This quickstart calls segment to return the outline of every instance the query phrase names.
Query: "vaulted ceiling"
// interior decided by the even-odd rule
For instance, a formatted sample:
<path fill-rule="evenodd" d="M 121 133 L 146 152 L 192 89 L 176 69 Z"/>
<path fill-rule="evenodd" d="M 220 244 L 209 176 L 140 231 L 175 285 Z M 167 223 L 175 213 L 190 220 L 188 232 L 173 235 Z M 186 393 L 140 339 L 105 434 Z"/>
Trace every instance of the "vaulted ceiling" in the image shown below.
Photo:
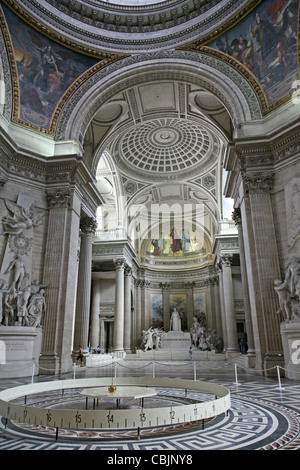
<path fill-rule="evenodd" d="M 44 133 L 58 141 L 79 139 L 86 163 L 97 177 L 97 186 L 109 206 L 114 200 L 117 205 L 117 226 L 122 226 L 121 216 L 124 211 L 141 204 L 149 209 L 154 204 L 173 203 L 202 205 L 204 212 L 198 225 L 205 243 L 205 253 L 209 252 L 220 220 L 226 212 L 222 195 L 224 182 L 223 161 L 227 143 L 234 139 L 235 131 L 243 122 L 260 119 L 290 98 L 291 83 L 298 77 L 297 53 L 298 49 L 298 1 L 294 0 L 164 0 L 4 0 L 4 9 L 10 35 L 4 36 L 8 45 L 11 37 L 17 68 L 9 55 L 11 74 L 22 92 L 25 78 L 37 89 L 36 101 L 29 100 L 28 91 L 16 100 L 12 92 L 12 120 Z M 51 51 L 61 92 L 54 95 L 54 82 L 51 95 L 39 76 L 29 73 L 40 68 L 38 51 L 44 47 Z M 26 34 L 21 35 L 19 22 L 25 20 Z M 281 57 L 281 39 L 284 35 L 285 42 Z M 259 34 L 264 34 L 263 42 L 259 42 Z"/>

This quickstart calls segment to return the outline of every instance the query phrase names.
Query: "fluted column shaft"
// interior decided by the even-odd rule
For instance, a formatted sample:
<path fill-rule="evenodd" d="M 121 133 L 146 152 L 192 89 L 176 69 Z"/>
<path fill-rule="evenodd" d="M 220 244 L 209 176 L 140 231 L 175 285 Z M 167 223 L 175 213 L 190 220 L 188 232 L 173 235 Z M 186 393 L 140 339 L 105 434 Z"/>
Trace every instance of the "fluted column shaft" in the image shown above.
<path fill-rule="evenodd" d="M 116 274 L 115 304 L 114 330 L 113 350 L 117 352 L 120 351 L 124 351 L 124 262 L 119 260 L 115 262 Z"/>
<path fill-rule="evenodd" d="M 126 268 L 124 274 L 125 274 L 124 293 L 124 346 L 125 352 L 131 352 L 131 332 L 132 328 L 131 313 L 131 269 Z"/>
<path fill-rule="evenodd" d="M 140 287 L 141 281 L 137 280 L 136 280 L 135 284 L 136 290 L 136 298 L 135 319 L 135 342 L 137 347 L 139 348 L 141 344 L 141 333 L 142 329 L 141 322 L 141 285 Z"/>
<path fill-rule="evenodd" d="M 234 297 L 232 276 L 231 261 L 232 261 L 231 257 L 227 255 L 223 255 L 222 258 L 223 286 L 224 304 L 226 321 L 227 339 L 228 342 L 227 347 L 227 351 L 230 352 L 238 351 L 237 328 L 235 313 Z"/>
<path fill-rule="evenodd" d="M 91 348 L 95 348 L 99 345 L 100 339 L 100 322 L 99 318 L 100 310 L 100 298 L 101 300 L 100 291 L 100 280 L 95 278 L 92 282 L 92 289 L 91 312 L 91 316 L 90 339 L 90 344 Z"/>
<path fill-rule="evenodd" d="M 238 229 L 239 240 L 240 254 L 240 258 L 241 274 L 244 297 L 245 320 L 248 346 L 248 355 L 255 355 L 255 349 L 254 344 L 253 331 L 251 319 L 251 314 L 250 305 L 248 284 L 245 254 L 244 240 L 242 226 L 242 222 L 241 213 L 240 209 L 235 209 L 233 216 Z"/>
<path fill-rule="evenodd" d="M 163 283 L 159 286 L 162 288 L 163 302 L 163 311 L 164 329 L 166 332 L 170 330 L 170 284 L 168 283 Z"/>
<path fill-rule="evenodd" d="M 81 237 L 80 254 L 78 276 L 78 282 L 76 304 L 76 310 L 73 349 L 75 354 L 79 345 L 83 348 L 84 352 L 87 352 L 89 333 L 90 304 L 91 296 L 91 278 L 92 256 L 92 236 L 97 224 L 93 218 L 86 217 L 81 220 Z"/>

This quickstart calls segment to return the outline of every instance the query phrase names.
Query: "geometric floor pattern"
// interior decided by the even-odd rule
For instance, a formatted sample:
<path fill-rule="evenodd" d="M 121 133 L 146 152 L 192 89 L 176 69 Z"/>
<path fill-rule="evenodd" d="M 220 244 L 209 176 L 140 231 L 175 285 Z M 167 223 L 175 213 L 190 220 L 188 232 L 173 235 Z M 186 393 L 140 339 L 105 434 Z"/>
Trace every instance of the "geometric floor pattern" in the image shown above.
<path fill-rule="evenodd" d="M 233 450 L 300 450 L 300 381 L 292 381 L 282 378 L 279 385 L 276 378 L 266 378 L 252 372 L 241 370 L 238 383 L 231 363 L 202 363 L 197 365 L 197 380 L 213 382 L 228 388 L 231 394 L 231 407 L 228 413 L 219 416 L 206 423 L 203 428 L 202 423 L 198 422 L 179 426 L 142 429 L 138 440 L 135 430 L 125 429 L 94 432 L 75 430 L 60 430 L 56 437 L 54 428 L 22 425 L 10 422 L 6 428 L 0 420 L 0 450 L 96 450 L 119 451 L 162 451 Z M 194 379 L 193 372 L 186 367 L 181 370 L 179 364 L 172 369 L 169 364 L 167 370 L 157 364 L 156 369 L 157 377 L 162 376 L 186 378 Z M 97 371 L 88 369 L 80 370 L 78 378 L 112 375 L 113 370 L 109 366 Z M 141 361 L 131 362 L 130 373 L 123 366 L 117 375 L 133 375 L 131 370 L 136 369 L 138 375 L 149 375 L 149 371 L 138 370 L 141 365 Z M 26 379 L 0 380 L 0 388 L 3 389 L 27 383 Z M 174 399 L 174 389 L 161 389 L 160 394 L 165 399 Z M 35 381 L 45 381 L 45 376 L 36 378 Z M 57 380 L 57 376 L 52 378 Z"/>

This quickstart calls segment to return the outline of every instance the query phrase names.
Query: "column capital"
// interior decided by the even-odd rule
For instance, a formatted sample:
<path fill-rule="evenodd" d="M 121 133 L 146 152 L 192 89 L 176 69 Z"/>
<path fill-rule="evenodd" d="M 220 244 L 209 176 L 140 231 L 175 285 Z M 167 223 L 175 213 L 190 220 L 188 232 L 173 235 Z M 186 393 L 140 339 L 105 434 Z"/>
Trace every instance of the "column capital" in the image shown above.
<path fill-rule="evenodd" d="M 123 259 L 117 259 L 113 260 L 113 263 L 116 270 L 124 269 L 125 267 L 125 263 Z"/>
<path fill-rule="evenodd" d="M 125 265 L 124 269 L 124 273 L 125 277 L 130 277 L 132 274 L 132 268 L 130 266 L 126 265 Z"/>
<path fill-rule="evenodd" d="M 195 282 L 193 281 L 188 281 L 184 283 L 184 287 L 187 289 L 193 289 L 195 285 Z"/>
<path fill-rule="evenodd" d="M 251 195 L 264 194 L 269 194 L 273 186 L 274 174 L 268 174 L 256 173 L 252 175 L 250 174 L 244 174 L 243 177 L 246 193 L 251 196 Z"/>
<path fill-rule="evenodd" d="M 170 283 L 164 282 L 166 283 L 161 283 L 160 282 L 159 287 L 162 288 L 163 292 L 164 290 L 166 291 L 170 290 Z"/>
<path fill-rule="evenodd" d="M 235 223 L 235 225 L 240 226 L 242 225 L 241 211 L 240 208 L 235 208 L 233 212 L 232 213 L 232 219 Z"/>
<path fill-rule="evenodd" d="M 83 233 L 87 235 L 89 234 L 93 234 L 96 230 L 97 226 L 97 222 L 95 218 L 86 216 L 80 220 L 80 228 Z"/>
<path fill-rule="evenodd" d="M 221 255 L 220 258 L 222 266 L 231 267 L 233 258 L 234 257 L 230 254 L 223 254 L 225 255 Z"/>
<path fill-rule="evenodd" d="M 71 193 L 69 189 L 57 189 L 59 190 L 49 191 L 47 193 L 47 199 L 49 209 L 54 208 L 66 208 L 70 206 L 70 203 Z"/>

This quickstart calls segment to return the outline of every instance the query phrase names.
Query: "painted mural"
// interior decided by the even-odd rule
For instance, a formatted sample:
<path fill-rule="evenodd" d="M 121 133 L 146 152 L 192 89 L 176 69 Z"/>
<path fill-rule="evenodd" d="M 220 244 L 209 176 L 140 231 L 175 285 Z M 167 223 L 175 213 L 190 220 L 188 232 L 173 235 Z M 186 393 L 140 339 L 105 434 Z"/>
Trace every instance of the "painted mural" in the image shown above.
<path fill-rule="evenodd" d="M 187 321 L 186 300 L 186 293 L 184 292 L 180 292 L 176 293 L 170 293 L 170 318 L 175 307 L 179 314 L 181 321 L 181 327 L 182 331 L 186 331 L 187 329 Z"/>
<path fill-rule="evenodd" d="M 163 307 L 162 294 L 160 293 L 151 293 L 150 296 L 151 302 L 150 300 L 151 318 L 151 326 L 154 328 L 163 328 L 164 324 L 163 317 Z"/>
<path fill-rule="evenodd" d="M 260 82 L 270 105 L 275 103 L 291 92 L 293 83 L 299 78 L 297 49 L 298 39 L 298 18 L 299 0 L 264 0 L 258 6 L 241 21 L 225 33 L 206 45 L 230 56 L 242 63 Z"/>
<path fill-rule="evenodd" d="M 20 103 L 19 118 L 26 123 L 47 130 L 53 113 L 61 97 L 68 88 L 76 79 L 100 60 L 73 51 L 49 39 L 38 32 L 23 21 L 7 7 L 2 6 L 8 26 L 13 46 L 14 55 L 17 67 L 19 82 Z"/>
<path fill-rule="evenodd" d="M 206 310 L 206 299 L 205 292 L 199 292 L 195 291 L 193 295 L 194 301 L 194 317 L 196 317 L 201 326 L 207 327 Z"/>
<path fill-rule="evenodd" d="M 147 256 L 162 257 L 187 256 L 199 254 L 207 254 L 207 249 L 202 238 L 198 237 L 194 231 L 191 235 L 189 230 L 180 231 L 176 228 L 171 228 L 170 232 L 164 233 L 160 232 L 156 238 L 152 238 L 149 242 L 146 252 Z"/>

